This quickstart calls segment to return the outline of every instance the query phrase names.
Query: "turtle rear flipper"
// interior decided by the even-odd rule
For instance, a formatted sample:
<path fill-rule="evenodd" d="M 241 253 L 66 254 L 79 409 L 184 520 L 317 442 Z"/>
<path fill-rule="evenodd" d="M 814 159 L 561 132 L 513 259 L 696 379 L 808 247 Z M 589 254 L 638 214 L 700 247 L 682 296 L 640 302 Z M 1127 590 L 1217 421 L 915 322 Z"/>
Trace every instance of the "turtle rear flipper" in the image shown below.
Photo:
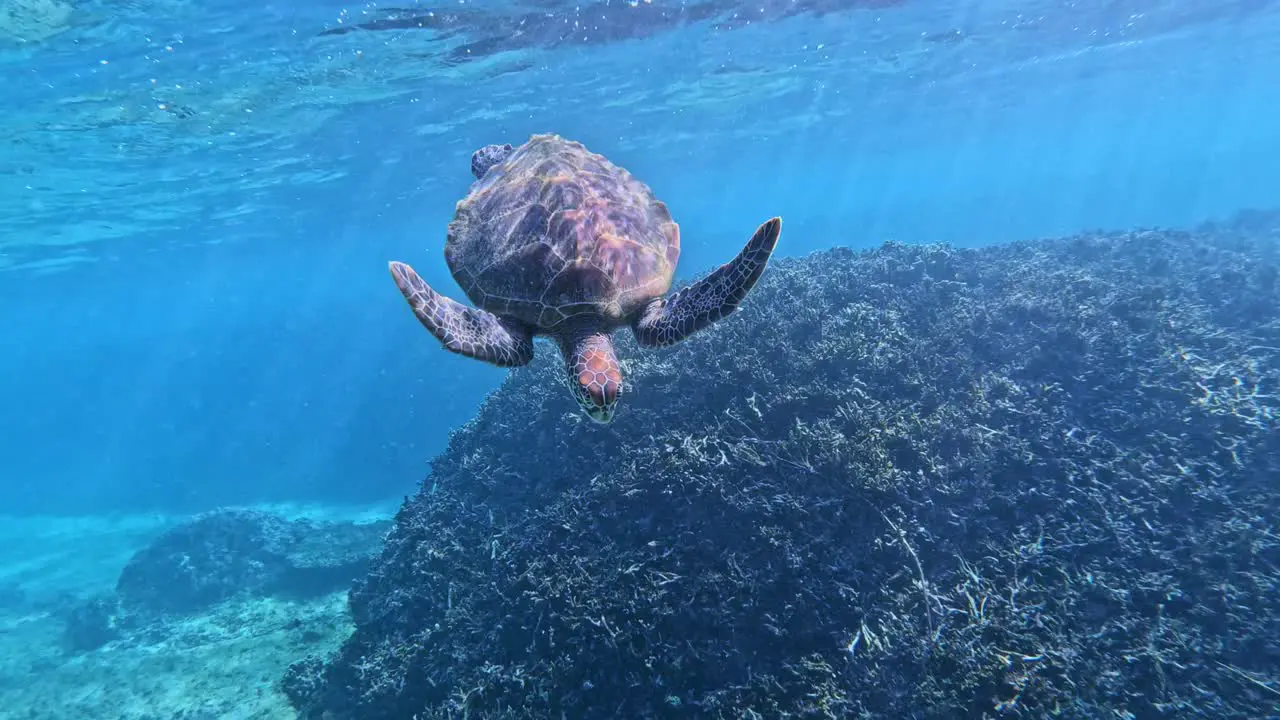
<path fill-rule="evenodd" d="M 761 225 L 743 249 L 733 260 L 717 269 L 706 277 L 666 298 L 656 299 L 647 306 L 633 326 L 636 338 L 640 344 L 653 347 L 672 345 L 683 340 L 695 332 L 733 313 L 761 276 L 776 245 L 780 232 L 781 218 L 775 217 Z"/>
<path fill-rule="evenodd" d="M 503 367 L 513 367 L 527 364 L 532 360 L 534 351 L 532 333 L 515 321 L 504 319 L 486 311 L 465 306 L 431 289 L 411 267 L 403 263 L 392 261 L 389 267 L 394 280 L 420 322 L 449 350 L 462 355 Z"/>

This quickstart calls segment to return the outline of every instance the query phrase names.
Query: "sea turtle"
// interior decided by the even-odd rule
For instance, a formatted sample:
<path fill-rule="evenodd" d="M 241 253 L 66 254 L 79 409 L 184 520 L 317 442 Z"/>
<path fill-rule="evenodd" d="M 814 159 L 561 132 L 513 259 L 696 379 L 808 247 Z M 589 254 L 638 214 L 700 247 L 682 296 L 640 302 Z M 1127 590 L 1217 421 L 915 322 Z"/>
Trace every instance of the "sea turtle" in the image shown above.
<path fill-rule="evenodd" d="M 594 422 L 610 423 L 624 384 L 611 336 L 616 329 L 629 324 L 641 346 L 666 347 L 733 313 L 760 277 L 778 240 L 782 220 L 776 217 L 761 224 L 736 258 L 698 281 L 668 296 L 680 251 L 679 229 L 666 207 L 644 183 L 581 144 L 552 134 L 534 135 L 523 146 L 489 145 L 472 154 L 472 172 L 476 180 L 457 206 L 444 249 L 447 265 L 474 307 L 468 307 L 434 291 L 409 265 L 394 261 L 389 265 L 393 278 L 420 322 L 450 351 L 503 367 L 523 366 L 533 359 L 535 336 L 548 336 L 557 342 L 566 361 L 570 388 L 579 405 Z"/>

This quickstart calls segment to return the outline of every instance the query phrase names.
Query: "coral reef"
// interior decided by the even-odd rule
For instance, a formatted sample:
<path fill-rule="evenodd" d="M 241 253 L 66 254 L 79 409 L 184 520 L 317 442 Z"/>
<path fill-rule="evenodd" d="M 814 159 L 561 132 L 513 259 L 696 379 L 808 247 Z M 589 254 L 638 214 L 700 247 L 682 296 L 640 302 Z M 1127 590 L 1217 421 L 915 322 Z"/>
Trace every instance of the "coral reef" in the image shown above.
<path fill-rule="evenodd" d="M 840 248 L 774 264 L 739 316 L 670 351 L 644 353 L 619 334 L 632 390 L 612 427 L 581 422 L 559 385 L 559 360 L 543 349 L 533 365 L 514 372 L 435 462 L 420 491 L 402 505 L 381 555 L 349 595 L 356 631 L 336 655 L 295 664 L 283 687 L 306 719 L 575 717 L 679 718 L 886 717 L 1263 717 L 1280 701 L 1280 432 L 1280 218 L 1265 213 L 1188 232 L 1102 233 L 971 250 L 892 244 L 860 254 Z"/>
<path fill-rule="evenodd" d="M 8 516 L 0 520 L 0 586 L 15 599 L 0 604 L 0 717 L 30 720 L 140 720 L 216 718 L 243 720 L 293 720 L 297 716 L 279 687 L 279 679 L 293 661 L 309 653 L 326 654 L 335 650 L 351 631 L 346 594 L 352 574 L 333 575 L 318 584 L 310 568 L 344 567 L 355 556 L 367 559 L 378 550 L 392 507 L 297 506 L 271 509 L 272 517 L 314 516 L 338 525 L 362 526 L 336 529 L 320 523 L 267 520 L 269 526 L 291 528 L 302 540 L 287 547 L 291 565 L 305 569 L 307 585 L 278 584 L 270 594 L 242 592 L 196 612 L 168 613 L 125 611 L 114 589 L 120 570 L 141 548 L 173 540 L 165 531 L 188 522 L 186 518 L 120 514 L 55 518 Z M 215 533 L 203 536 L 212 544 L 226 543 Z M 234 525 L 224 516 L 218 527 Z"/>
<path fill-rule="evenodd" d="M 338 587 L 362 573 L 388 524 L 384 523 L 361 524 L 291 520 L 256 510 L 223 509 L 207 513 L 169 529 L 149 545 L 136 553 L 122 570 L 116 589 L 122 608 L 131 614 L 146 615 L 193 613 L 235 596 L 277 593 L 322 593 Z"/>
<path fill-rule="evenodd" d="M 234 598 L 199 614 L 169 618 L 162 634 L 127 632 L 106 645 L 67 656 L 60 644 L 60 622 L 35 618 L 17 624 L 0 615 L 0 716 L 22 720 L 159 720 L 233 718 L 240 720 L 292 720 L 297 715 L 275 685 L 292 660 L 303 654 L 332 651 L 351 630 L 343 592 L 334 592 L 322 597 L 294 600 L 275 598 Z"/>
<path fill-rule="evenodd" d="M 289 698 L 308 698 L 318 694 L 323 684 L 324 662 L 320 657 L 310 656 L 305 659 L 291 664 L 280 681 L 279 686 L 284 695 Z"/>

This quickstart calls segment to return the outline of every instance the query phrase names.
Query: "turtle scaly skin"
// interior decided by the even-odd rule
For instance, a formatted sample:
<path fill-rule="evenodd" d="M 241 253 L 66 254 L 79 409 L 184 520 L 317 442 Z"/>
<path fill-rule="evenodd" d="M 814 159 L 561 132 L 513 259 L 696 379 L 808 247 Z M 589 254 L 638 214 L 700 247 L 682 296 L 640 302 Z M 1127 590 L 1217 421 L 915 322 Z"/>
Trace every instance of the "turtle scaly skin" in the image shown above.
<path fill-rule="evenodd" d="M 503 367 L 525 365 L 533 358 L 533 337 L 546 336 L 556 340 L 566 361 L 569 384 L 577 402 L 593 421 L 609 423 L 624 386 L 612 339 L 614 330 L 629 324 L 641 345 L 667 347 L 734 312 L 763 273 L 780 233 L 780 218 L 764 222 L 736 258 L 697 282 L 668 296 L 680 252 L 680 233 L 667 208 L 644 183 L 581 145 L 554 135 L 536 135 L 520 147 L 492 144 L 473 153 L 471 170 L 476 180 L 467 196 L 458 202 L 445 247 L 446 263 L 474 307 L 468 307 L 435 292 L 406 263 L 391 262 L 391 275 L 420 321 L 448 350 Z"/>

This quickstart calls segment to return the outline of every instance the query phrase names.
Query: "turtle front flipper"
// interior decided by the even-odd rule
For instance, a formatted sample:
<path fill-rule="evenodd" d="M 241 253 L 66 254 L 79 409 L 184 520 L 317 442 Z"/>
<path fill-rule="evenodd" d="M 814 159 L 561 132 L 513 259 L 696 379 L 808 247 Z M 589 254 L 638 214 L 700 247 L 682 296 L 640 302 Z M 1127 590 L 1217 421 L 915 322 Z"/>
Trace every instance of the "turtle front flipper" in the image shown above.
<path fill-rule="evenodd" d="M 421 323 L 450 351 L 502 367 L 513 367 L 527 364 L 532 360 L 534 351 L 532 336 L 528 329 L 513 321 L 503 319 L 487 311 L 465 306 L 431 289 L 411 267 L 403 263 L 392 261 L 390 271 L 397 285 Z"/>
<path fill-rule="evenodd" d="M 731 261 L 695 283 L 665 298 L 654 299 L 642 312 L 633 326 L 636 338 L 642 345 L 654 347 L 668 346 L 680 342 L 695 332 L 733 313 L 761 276 L 776 245 L 780 233 L 781 219 L 776 217 L 761 225 L 740 253 Z"/>

